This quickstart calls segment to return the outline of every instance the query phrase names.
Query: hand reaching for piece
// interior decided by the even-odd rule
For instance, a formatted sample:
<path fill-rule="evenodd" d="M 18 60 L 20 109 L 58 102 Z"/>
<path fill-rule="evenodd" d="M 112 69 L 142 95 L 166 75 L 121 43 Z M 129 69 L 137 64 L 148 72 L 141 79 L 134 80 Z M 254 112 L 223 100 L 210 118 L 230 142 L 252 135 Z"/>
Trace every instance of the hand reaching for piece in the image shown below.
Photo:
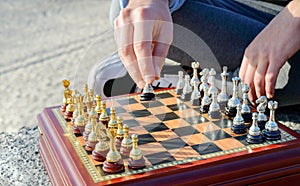
<path fill-rule="evenodd" d="M 239 75 L 242 81 L 250 87 L 249 96 L 250 101 L 254 102 L 259 97 L 266 94 L 268 98 L 273 98 L 277 77 L 281 68 L 287 60 L 299 50 L 300 46 L 300 0 L 294 0 L 277 15 L 270 23 L 250 44 L 245 51 Z"/>
<path fill-rule="evenodd" d="M 118 47 L 119 55 L 128 72 L 132 78 L 137 84 L 139 88 L 143 88 L 146 82 L 150 84 L 156 79 L 159 79 L 161 70 L 166 56 L 173 38 L 173 28 L 171 16 L 169 8 L 168 0 L 130 0 L 127 6 L 120 13 L 115 22 L 115 37 Z"/>

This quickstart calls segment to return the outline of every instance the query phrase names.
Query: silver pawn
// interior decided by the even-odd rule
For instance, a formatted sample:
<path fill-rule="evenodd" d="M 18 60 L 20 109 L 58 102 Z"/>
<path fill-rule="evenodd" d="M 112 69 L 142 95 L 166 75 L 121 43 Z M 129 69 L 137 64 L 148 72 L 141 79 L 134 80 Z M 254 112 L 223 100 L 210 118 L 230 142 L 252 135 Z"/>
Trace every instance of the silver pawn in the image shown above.
<path fill-rule="evenodd" d="M 203 87 L 204 89 L 204 95 L 201 101 L 201 105 L 200 110 L 201 113 L 206 113 L 208 112 L 211 101 L 210 96 L 209 98 L 208 92 L 209 88 L 208 85 Z"/>
<path fill-rule="evenodd" d="M 201 75 L 201 83 L 199 87 L 199 89 L 200 93 L 204 93 L 204 89 L 207 85 L 208 87 L 208 81 L 207 81 L 209 70 L 208 68 L 204 68 L 199 74 Z"/>
<path fill-rule="evenodd" d="M 237 134 L 241 134 L 246 132 L 246 128 L 243 117 L 242 118 L 241 111 L 241 106 L 239 103 L 236 107 L 237 111 L 236 115 L 233 120 L 233 124 L 231 128 L 232 132 L 236 133 Z"/>
<path fill-rule="evenodd" d="M 217 101 L 217 95 L 214 91 L 212 94 L 212 103 L 211 103 L 209 108 L 208 115 L 211 119 L 217 119 L 221 118 L 221 114 L 220 107 Z"/>
<path fill-rule="evenodd" d="M 249 130 L 246 140 L 248 143 L 254 144 L 261 143 L 263 141 L 260 129 L 258 126 L 257 121 L 258 114 L 255 111 L 252 115 L 252 124 L 250 128 L 249 129 Z"/>
<path fill-rule="evenodd" d="M 200 82 L 200 81 L 198 77 L 198 73 L 197 70 L 200 66 L 199 62 L 192 62 L 191 65 L 193 69 L 193 75 L 190 81 L 190 85 L 193 86 L 194 86 L 194 82 L 196 82 L 199 86 Z"/>
<path fill-rule="evenodd" d="M 218 94 L 218 90 L 215 85 L 215 81 L 216 73 L 215 69 L 211 68 L 211 70 L 209 72 L 209 77 L 208 81 L 209 79 L 208 83 L 210 84 L 209 93 L 208 91 L 210 97 L 213 93 L 214 93 Z"/>
<path fill-rule="evenodd" d="M 181 99 L 186 100 L 190 100 L 192 91 L 192 88 L 190 84 L 190 77 L 189 75 L 185 75 L 185 84 L 183 88 L 183 92 L 181 96 Z"/>
<path fill-rule="evenodd" d="M 183 76 L 184 78 L 183 71 L 179 71 L 178 74 L 178 81 L 176 87 L 175 92 L 177 95 L 181 95 L 183 90 L 184 84 L 184 80 Z"/>
<path fill-rule="evenodd" d="M 243 84 L 242 90 L 243 94 L 243 102 L 241 112 L 245 122 L 251 122 L 252 114 L 251 115 L 251 110 L 249 106 L 248 97 L 249 88 L 247 84 Z"/>
<path fill-rule="evenodd" d="M 221 111 L 225 111 L 225 107 L 229 99 L 229 97 L 227 93 L 227 79 L 229 75 L 229 73 L 227 71 L 227 66 L 224 66 L 223 68 L 223 72 L 220 74 L 222 79 L 222 86 L 221 91 L 218 96 L 218 99 L 217 97 L 220 107 Z"/>
<path fill-rule="evenodd" d="M 193 91 L 191 95 L 190 103 L 194 106 L 199 106 L 200 104 L 200 100 L 201 96 L 200 92 L 198 88 L 198 84 L 199 86 L 198 82 L 194 81 L 192 82 L 194 83 L 193 86 L 194 86 Z"/>

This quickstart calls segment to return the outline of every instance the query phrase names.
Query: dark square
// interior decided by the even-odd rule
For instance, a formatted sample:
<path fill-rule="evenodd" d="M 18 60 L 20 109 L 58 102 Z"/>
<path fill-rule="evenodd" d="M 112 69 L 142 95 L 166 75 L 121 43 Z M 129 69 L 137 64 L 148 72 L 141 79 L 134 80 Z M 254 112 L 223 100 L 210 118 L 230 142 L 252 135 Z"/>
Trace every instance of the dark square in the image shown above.
<path fill-rule="evenodd" d="M 185 110 L 189 108 L 186 104 L 182 103 L 178 104 L 167 105 L 167 107 L 171 109 L 172 111 Z"/>
<path fill-rule="evenodd" d="M 124 113 L 128 112 L 122 107 L 118 107 L 114 108 L 116 109 L 116 114 Z"/>
<path fill-rule="evenodd" d="M 137 110 L 130 112 L 129 113 L 134 117 L 143 117 L 151 115 L 151 114 L 148 110 L 144 109 L 145 110 Z"/>
<path fill-rule="evenodd" d="M 165 105 L 164 104 L 158 101 L 149 101 L 151 102 L 146 102 L 140 103 L 146 108 L 150 108 L 157 107 Z"/>
<path fill-rule="evenodd" d="M 175 149 L 179 149 L 184 147 L 188 145 L 180 138 L 173 138 L 175 139 L 171 139 L 160 142 L 161 145 L 168 150 Z"/>
<path fill-rule="evenodd" d="M 153 123 L 155 124 L 144 125 L 143 127 L 149 132 L 154 132 L 161 131 L 169 129 L 164 123 Z"/>
<path fill-rule="evenodd" d="M 236 139 L 240 142 L 245 145 L 249 145 L 250 144 L 246 141 L 247 135 L 246 133 L 245 135 L 234 137 Z"/>
<path fill-rule="evenodd" d="M 226 138 L 230 138 L 232 136 L 230 135 L 224 131 L 222 130 L 213 130 L 215 131 L 210 131 L 202 133 L 207 137 L 207 138 L 213 141 L 222 139 Z"/>
<path fill-rule="evenodd" d="M 157 99 L 158 98 L 162 98 L 161 99 L 173 97 L 173 95 L 169 93 L 162 93 L 160 94 L 156 94 Z"/>
<path fill-rule="evenodd" d="M 182 127 L 173 129 L 173 130 L 179 137 L 184 136 L 195 134 L 199 133 L 194 127 L 190 126 L 184 126 L 186 127 Z"/>
<path fill-rule="evenodd" d="M 131 104 L 138 103 L 134 98 L 131 98 L 127 99 L 121 99 L 116 101 L 122 105 Z"/>
<path fill-rule="evenodd" d="M 198 124 L 206 122 L 208 122 L 208 120 L 204 117 L 200 115 L 199 116 L 195 116 L 186 118 L 183 119 L 186 120 L 188 123 L 193 124 Z"/>
<path fill-rule="evenodd" d="M 125 120 L 124 119 L 123 124 L 127 124 L 129 128 L 135 127 L 140 125 L 136 120 L 132 119 L 130 120 Z"/>
<path fill-rule="evenodd" d="M 145 156 L 152 165 L 154 165 L 166 163 L 171 162 L 176 160 L 169 152 L 165 151 L 163 152 L 161 152 L 153 154 L 145 155 Z"/>
<path fill-rule="evenodd" d="M 141 134 L 143 135 L 139 135 L 138 138 L 139 139 L 138 144 L 141 145 L 148 143 L 155 142 L 157 141 L 149 134 Z"/>
<path fill-rule="evenodd" d="M 227 128 L 232 126 L 233 122 L 232 120 L 228 119 L 220 119 L 222 120 L 214 121 L 213 121 L 215 124 L 221 128 Z"/>
<path fill-rule="evenodd" d="M 206 142 L 208 143 L 197 144 L 199 145 L 194 145 L 191 147 L 201 155 L 213 153 L 218 152 L 223 150 L 221 149 L 216 145 L 212 142 Z"/>
<path fill-rule="evenodd" d="M 155 116 L 162 121 L 165 121 L 177 119 L 180 117 L 178 115 L 172 112 L 168 112 L 170 113 L 160 114 Z"/>

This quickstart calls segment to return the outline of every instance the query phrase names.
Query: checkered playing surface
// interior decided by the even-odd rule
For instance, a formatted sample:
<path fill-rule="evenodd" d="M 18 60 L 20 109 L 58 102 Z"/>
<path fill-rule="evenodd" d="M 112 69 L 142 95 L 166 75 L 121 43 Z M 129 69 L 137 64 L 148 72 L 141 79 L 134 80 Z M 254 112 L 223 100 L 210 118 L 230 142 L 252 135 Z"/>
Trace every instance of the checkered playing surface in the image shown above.
<path fill-rule="evenodd" d="M 128 125 L 130 135 L 134 133 L 138 134 L 139 138 L 139 147 L 142 151 L 146 161 L 147 167 L 142 170 L 136 171 L 126 169 L 125 173 L 110 175 L 103 173 L 101 169 L 102 163 L 93 160 L 91 156 L 81 149 L 77 152 L 83 152 L 82 158 L 85 164 L 92 163 L 102 177 L 98 178 L 96 173 L 94 180 L 108 180 L 113 178 L 125 176 L 129 174 L 135 174 L 174 165 L 179 162 L 184 163 L 187 159 L 196 158 L 201 159 L 202 157 L 207 158 L 228 153 L 238 152 L 238 151 L 250 145 L 246 141 L 246 134 L 234 134 L 230 129 L 232 124 L 232 120 L 224 116 L 219 120 L 213 120 L 209 119 L 207 114 L 200 114 L 199 107 L 192 106 L 188 101 L 183 101 L 176 96 L 173 90 L 161 92 L 156 94 L 156 100 L 148 102 L 141 102 L 139 96 L 130 97 L 107 101 L 107 109 L 109 114 L 109 108 L 113 105 L 116 109 L 116 115 L 123 117 L 123 123 Z M 282 139 L 291 140 L 292 136 L 282 130 Z M 76 139 L 83 147 L 85 143 L 81 136 Z M 128 163 L 127 159 L 124 159 L 125 166 Z M 89 161 L 85 160 L 84 156 L 88 156 Z M 87 168 L 93 170 L 89 164 Z M 250 127 L 251 123 L 246 125 Z M 269 145 L 267 142 L 263 145 Z"/>

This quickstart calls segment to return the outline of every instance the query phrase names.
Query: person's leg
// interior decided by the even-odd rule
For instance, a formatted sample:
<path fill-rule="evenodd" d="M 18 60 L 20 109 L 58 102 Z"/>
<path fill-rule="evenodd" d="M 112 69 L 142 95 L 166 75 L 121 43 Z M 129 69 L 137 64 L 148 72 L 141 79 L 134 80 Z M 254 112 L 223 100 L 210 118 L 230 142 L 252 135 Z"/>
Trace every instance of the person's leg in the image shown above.
<path fill-rule="evenodd" d="M 191 61 L 199 61 L 203 65 L 200 67 L 213 67 L 220 71 L 222 66 L 228 66 L 230 70 L 234 70 L 240 66 L 245 49 L 248 45 L 273 17 L 273 15 L 267 14 L 237 2 L 229 0 L 189 0 L 180 9 L 173 14 L 174 30 L 174 40 L 173 45 L 170 49 L 168 57 L 182 64 L 182 66 L 190 66 Z M 288 61 L 291 66 L 289 74 L 289 82 L 282 88 L 276 89 L 275 97 L 279 102 L 281 106 L 300 103 L 299 85 L 300 77 L 297 73 L 300 69 L 300 54 L 299 52 Z M 283 81 L 287 78 L 281 78 L 277 81 Z"/>

